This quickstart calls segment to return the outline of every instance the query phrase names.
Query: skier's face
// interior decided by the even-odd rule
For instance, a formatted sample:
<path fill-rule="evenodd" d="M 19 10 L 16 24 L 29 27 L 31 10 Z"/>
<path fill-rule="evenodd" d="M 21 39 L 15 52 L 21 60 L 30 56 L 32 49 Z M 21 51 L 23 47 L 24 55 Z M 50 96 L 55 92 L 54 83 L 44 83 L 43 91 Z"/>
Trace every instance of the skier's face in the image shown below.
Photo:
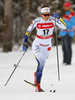
<path fill-rule="evenodd" d="M 70 11 L 71 7 L 64 7 L 65 12 L 66 11 Z"/>
<path fill-rule="evenodd" d="M 42 18 L 46 21 L 49 19 L 50 13 L 48 12 L 44 12 L 46 13 L 41 14 Z"/>

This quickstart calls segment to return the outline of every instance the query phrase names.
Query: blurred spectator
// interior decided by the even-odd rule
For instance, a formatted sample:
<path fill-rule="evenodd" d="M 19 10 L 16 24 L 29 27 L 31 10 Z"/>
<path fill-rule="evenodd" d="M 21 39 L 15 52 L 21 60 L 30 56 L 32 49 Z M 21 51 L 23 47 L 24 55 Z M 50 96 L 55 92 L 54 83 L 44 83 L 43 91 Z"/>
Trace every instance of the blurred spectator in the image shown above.
<path fill-rule="evenodd" d="M 71 9 L 71 3 L 69 2 L 65 2 L 63 6 L 64 10 L 65 10 L 65 14 L 63 18 L 63 19 L 67 26 L 67 29 L 65 30 L 60 29 L 62 30 L 60 30 L 58 38 L 61 38 L 62 47 L 63 53 L 63 63 L 67 64 L 65 65 L 70 65 L 71 64 L 72 56 L 72 38 L 74 35 L 74 31 L 75 19 L 75 15 L 73 9 Z"/>

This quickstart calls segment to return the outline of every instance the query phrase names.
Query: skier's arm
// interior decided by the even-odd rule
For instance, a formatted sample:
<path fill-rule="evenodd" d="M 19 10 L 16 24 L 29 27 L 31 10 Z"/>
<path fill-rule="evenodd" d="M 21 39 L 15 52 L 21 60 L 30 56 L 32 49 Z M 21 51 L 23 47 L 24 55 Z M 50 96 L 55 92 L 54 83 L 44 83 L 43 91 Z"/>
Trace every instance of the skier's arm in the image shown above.
<path fill-rule="evenodd" d="M 67 27 L 64 21 L 60 18 L 58 19 L 56 19 L 56 25 L 62 29 L 67 29 Z"/>
<path fill-rule="evenodd" d="M 36 19 L 33 21 L 32 21 L 27 30 L 25 34 L 25 36 L 23 46 L 23 51 L 25 51 L 26 53 L 28 46 L 28 42 L 27 44 L 28 38 L 29 36 L 32 31 L 36 26 L 36 21 L 37 23 Z"/>
<path fill-rule="evenodd" d="M 29 32 L 26 32 L 23 45 L 23 51 L 25 51 L 26 52 L 28 48 L 28 44 L 27 41 L 29 36 Z"/>
<path fill-rule="evenodd" d="M 67 27 L 65 23 L 59 16 L 56 12 L 53 16 L 54 18 L 53 19 L 55 23 L 55 25 L 56 25 L 62 29 L 66 29 Z"/>

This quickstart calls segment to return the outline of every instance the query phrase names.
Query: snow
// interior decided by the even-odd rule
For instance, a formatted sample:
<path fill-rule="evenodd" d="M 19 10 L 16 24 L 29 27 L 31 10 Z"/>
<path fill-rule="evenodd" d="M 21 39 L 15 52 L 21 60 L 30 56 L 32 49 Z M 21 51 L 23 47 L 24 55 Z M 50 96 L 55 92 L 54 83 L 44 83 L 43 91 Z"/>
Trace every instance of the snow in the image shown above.
<path fill-rule="evenodd" d="M 23 53 L 24 52 L 20 49 L 21 50 L 11 52 L 5 53 L 0 52 L 0 100 L 74 100 L 75 98 L 75 44 L 73 44 L 72 47 L 73 54 L 72 61 L 72 65 L 63 65 L 62 62 L 62 52 L 60 44 L 58 48 L 59 52 L 59 58 L 60 76 L 60 81 L 58 81 L 57 66 L 57 62 L 56 47 L 52 47 L 52 50 L 49 57 L 46 62 L 43 72 L 42 82 L 41 83 L 41 87 L 47 92 L 35 92 L 35 88 L 31 86 L 24 82 L 24 80 L 27 80 L 31 82 L 34 82 L 34 73 L 36 70 L 37 63 L 34 57 L 31 49 L 28 49 L 28 50 L 25 54 L 16 70 L 15 71 L 7 85 L 6 87 L 5 84 L 15 67 L 14 68 L 14 64 L 17 64 Z M 50 89 L 56 89 L 56 93 L 49 93 Z"/>

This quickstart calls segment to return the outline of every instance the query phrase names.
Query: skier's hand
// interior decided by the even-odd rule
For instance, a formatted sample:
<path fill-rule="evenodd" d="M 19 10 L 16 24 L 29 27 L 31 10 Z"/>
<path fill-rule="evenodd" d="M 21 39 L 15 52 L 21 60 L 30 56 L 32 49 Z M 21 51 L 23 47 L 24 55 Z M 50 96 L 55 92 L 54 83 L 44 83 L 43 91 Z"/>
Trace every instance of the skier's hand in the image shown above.
<path fill-rule="evenodd" d="M 23 45 L 23 51 L 27 52 L 28 47 L 28 43 L 26 42 L 24 42 Z"/>
<path fill-rule="evenodd" d="M 60 16 L 56 13 L 54 13 L 53 16 L 55 18 L 60 18 Z"/>
<path fill-rule="evenodd" d="M 58 39 L 60 42 L 61 40 L 61 36 L 59 34 Z"/>

